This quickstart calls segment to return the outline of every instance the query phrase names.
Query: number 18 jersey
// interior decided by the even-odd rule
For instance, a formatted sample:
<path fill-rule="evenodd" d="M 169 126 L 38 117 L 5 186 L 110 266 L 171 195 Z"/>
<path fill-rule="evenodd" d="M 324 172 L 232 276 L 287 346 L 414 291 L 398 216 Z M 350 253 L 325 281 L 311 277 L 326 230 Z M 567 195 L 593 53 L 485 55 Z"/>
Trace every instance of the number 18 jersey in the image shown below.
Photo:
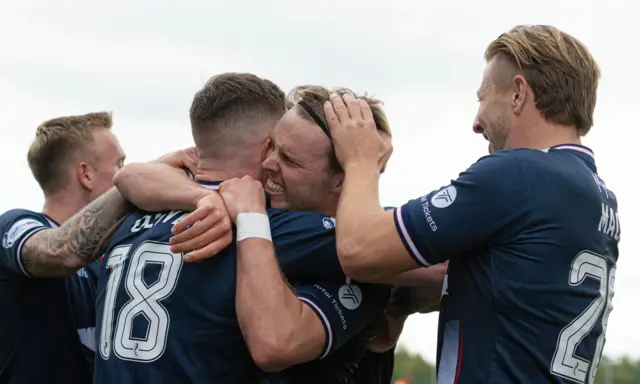
<path fill-rule="evenodd" d="M 249 383 L 267 379 L 271 382 L 286 382 L 299 371 L 270 376 L 260 372 L 251 357 L 237 322 L 235 307 L 236 266 L 235 243 L 216 256 L 198 263 L 184 263 L 182 254 L 171 253 L 168 243 L 171 227 L 187 213 L 176 211 L 154 213 L 138 211 L 129 216 L 118 229 L 107 249 L 100 273 L 96 299 L 97 351 L 94 379 L 96 384 L 116 383 L 120 384 L 168 382 L 173 383 Z M 346 346 L 381 313 L 387 301 L 388 287 L 374 284 L 353 284 L 344 276 L 336 254 L 334 223 L 329 217 L 313 212 L 287 212 L 280 210 L 269 210 L 271 228 L 280 267 L 294 288 L 297 296 L 317 313 L 325 329 L 326 341 L 322 356 L 323 367 L 333 367 L 334 372 L 319 371 L 313 376 L 343 377 L 357 364 L 358 350 L 346 357 L 341 347 Z M 354 303 L 345 298 L 345 289 L 357 289 Z"/>

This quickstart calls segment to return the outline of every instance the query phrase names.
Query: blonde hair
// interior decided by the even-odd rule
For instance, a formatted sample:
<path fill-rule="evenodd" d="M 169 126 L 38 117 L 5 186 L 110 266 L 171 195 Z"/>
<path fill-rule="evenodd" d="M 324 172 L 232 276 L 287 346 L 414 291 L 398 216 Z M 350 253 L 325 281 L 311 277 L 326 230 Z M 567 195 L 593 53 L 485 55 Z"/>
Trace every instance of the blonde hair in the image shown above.
<path fill-rule="evenodd" d="M 340 88 L 330 89 L 322 86 L 314 85 L 302 85 L 294 88 L 290 91 L 287 98 L 290 104 L 295 108 L 299 116 L 312 122 L 316 122 L 313 116 L 310 115 L 308 111 L 298 105 L 299 103 L 304 102 L 326 127 L 328 126 L 324 110 L 324 105 L 325 101 L 329 101 L 331 93 L 336 93 L 342 96 L 346 94 L 351 94 L 358 98 L 366 101 L 371 108 L 376 127 L 380 131 L 391 135 L 391 128 L 386 114 L 383 109 L 383 102 L 366 94 L 358 95 L 348 88 Z M 329 154 L 330 158 L 329 163 L 330 168 L 334 171 L 341 171 L 342 169 L 336 157 L 333 145 L 331 145 Z"/>
<path fill-rule="evenodd" d="M 81 115 L 58 117 L 43 122 L 36 130 L 36 136 L 29 148 L 27 156 L 28 163 L 34 177 L 46 195 L 54 193 L 68 182 L 66 168 L 72 160 L 76 159 L 79 153 L 84 152 L 89 146 L 94 145 L 93 132 L 100 129 L 112 129 L 112 114 L 108 112 L 96 112 Z"/>
<path fill-rule="evenodd" d="M 600 77 L 600 69 L 584 44 L 572 36 L 551 26 L 539 25 L 519 25 L 504 33 L 489 44 L 485 52 L 485 58 L 488 62 L 493 59 L 503 60 L 510 64 L 525 77 L 534 94 L 536 106 L 544 118 L 556 124 L 575 126 L 581 136 L 586 135 L 593 124 L 593 115 L 596 103 L 598 82 Z"/>

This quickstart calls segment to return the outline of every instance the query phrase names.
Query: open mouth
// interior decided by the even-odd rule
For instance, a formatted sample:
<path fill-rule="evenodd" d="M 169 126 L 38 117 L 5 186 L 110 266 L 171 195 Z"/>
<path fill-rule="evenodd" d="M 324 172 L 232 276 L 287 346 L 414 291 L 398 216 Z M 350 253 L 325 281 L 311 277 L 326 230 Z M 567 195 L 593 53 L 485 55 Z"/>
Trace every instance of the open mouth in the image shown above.
<path fill-rule="evenodd" d="M 270 178 L 268 178 L 265 184 L 265 190 L 270 194 L 279 194 L 283 192 L 285 188 L 281 185 L 275 182 Z"/>

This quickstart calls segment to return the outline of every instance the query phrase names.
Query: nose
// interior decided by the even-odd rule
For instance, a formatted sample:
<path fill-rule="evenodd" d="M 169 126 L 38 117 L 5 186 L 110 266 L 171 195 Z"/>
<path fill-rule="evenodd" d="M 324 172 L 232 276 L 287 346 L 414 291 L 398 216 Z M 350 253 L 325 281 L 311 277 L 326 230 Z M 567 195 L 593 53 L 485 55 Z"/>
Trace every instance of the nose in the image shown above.
<path fill-rule="evenodd" d="M 478 120 L 479 119 L 476 119 L 473 124 L 473 129 L 474 133 L 479 134 L 480 134 L 484 133 L 484 129 L 483 127 Z"/>
<path fill-rule="evenodd" d="M 262 168 L 267 171 L 274 172 L 278 171 L 278 157 L 276 151 L 272 150 L 267 154 L 267 155 L 265 159 L 262 163 Z"/>

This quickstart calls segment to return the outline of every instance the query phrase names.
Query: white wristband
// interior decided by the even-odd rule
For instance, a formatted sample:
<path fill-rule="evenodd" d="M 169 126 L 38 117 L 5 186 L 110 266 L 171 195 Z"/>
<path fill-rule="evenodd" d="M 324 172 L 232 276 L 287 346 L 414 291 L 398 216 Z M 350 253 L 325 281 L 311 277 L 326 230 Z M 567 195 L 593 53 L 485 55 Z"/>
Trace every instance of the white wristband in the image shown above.
<path fill-rule="evenodd" d="M 267 215 L 259 213 L 239 213 L 236 219 L 236 226 L 237 230 L 236 243 L 248 238 L 261 238 L 272 242 L 269 217 Z"/>

